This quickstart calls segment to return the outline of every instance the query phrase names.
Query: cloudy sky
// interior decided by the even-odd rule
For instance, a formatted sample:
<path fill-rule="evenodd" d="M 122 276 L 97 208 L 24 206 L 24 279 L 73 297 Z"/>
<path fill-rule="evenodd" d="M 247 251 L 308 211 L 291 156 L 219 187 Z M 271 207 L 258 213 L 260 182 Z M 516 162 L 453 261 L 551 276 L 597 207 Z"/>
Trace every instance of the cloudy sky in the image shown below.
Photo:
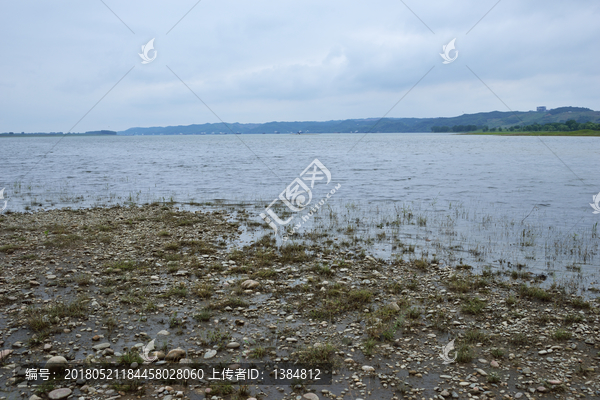
<path fill-rule="evenodd" d="M 2 1 L 0 74 L 0 131 L 81 131 L 101 129 L 123 130 L 135 126 L 182 125 L 211 122 L 255 122 L 383 117 L 401 98 L 388 117 L 437 117 L 496 110 L 530 110 L 541 104 L 552 108 L 569 105 L 600 109 L 600 76 L 598 42 L 600 35 L 600 3 L 596 1 L 442 0 L 301 1 L 231 0 L 126 1 L 103 0 L 42 2 L 25 0 L 17 2 Z M 443 46 L 455 38 L 458 58 L 445 66 L 440 55 Z M 141 46 L 154 38 L 156 60 L 144 65 L 139 55 Z"/>

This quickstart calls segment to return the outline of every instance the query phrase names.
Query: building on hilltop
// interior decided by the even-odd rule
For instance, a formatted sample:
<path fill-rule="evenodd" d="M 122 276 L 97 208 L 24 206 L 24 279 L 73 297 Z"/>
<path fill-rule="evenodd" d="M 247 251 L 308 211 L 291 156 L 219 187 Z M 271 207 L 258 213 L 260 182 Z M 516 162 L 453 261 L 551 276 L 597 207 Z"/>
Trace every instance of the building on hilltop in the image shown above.
<path fill-rule="evenodd" d="M 537 112 L 546 112 L 547 110 L 546 106 L 538 106 L 537 108 Z"/>

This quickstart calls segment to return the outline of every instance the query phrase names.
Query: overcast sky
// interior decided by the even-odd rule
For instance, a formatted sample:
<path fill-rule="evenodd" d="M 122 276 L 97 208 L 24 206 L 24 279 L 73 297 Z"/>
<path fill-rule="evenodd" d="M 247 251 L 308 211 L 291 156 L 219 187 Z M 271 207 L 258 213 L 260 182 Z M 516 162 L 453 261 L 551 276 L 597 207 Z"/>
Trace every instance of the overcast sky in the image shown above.
<path fill-rule="evenodd" d="M 2 1 L 0 18 L 0 132 L 68 131 L 75 125 L 73 132 L 101 129 L 122 130 L 136 126 L 159 126 L 214 122 L 252 122 L 377 118 L 386 114 L 402 97 L 388 117 L 437 117 L 496 110 L 530 110 L 542 104 L 550 108 L 569 105 L 600 109 L 600 70 L 599 66 L 600 10 L 599 1 L 445 0 L 296 1 L 238 0 L 120 1 L 110 0 L 66 1 Z M 155 37 L 156 60 L 144 65 L 139 55 L 141 47 Z M 455 38 L 458 58 L 445 66 L 440 55 L 443 46 Z M 178 75 L 213 112 L 216 116 L 178 79 Z"/>

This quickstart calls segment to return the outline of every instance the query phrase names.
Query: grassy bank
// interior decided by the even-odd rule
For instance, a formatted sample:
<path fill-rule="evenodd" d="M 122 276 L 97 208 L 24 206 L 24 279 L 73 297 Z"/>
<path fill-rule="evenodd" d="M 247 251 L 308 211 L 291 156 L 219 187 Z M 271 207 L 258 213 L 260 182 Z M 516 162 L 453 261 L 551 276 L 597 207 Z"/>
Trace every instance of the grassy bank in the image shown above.
<path fill-rule="evenodd" d="M 600 131 L 591 130 L 566 131 L 548 132 L 544 131 L 532 132 L 511 132 L 507 131 L 499 132 L 483 132 L 461 133 L 461 135 L 485 135 L 508 136 L 600 136 Z"/>

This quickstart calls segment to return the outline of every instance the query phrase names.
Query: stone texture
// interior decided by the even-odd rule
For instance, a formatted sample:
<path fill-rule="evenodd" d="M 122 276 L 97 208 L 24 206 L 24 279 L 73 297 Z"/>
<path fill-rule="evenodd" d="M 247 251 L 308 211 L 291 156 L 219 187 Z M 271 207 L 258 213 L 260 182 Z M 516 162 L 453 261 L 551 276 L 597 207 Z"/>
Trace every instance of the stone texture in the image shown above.
<path fill-rule="evenodd" d="M 210 359 L 216 356 L 217 352 L 216 350 L 210 350 L 206 352 L 204 356 L 204 359 Z"/>
<path fill-rule="evenodd" d="M 67 362 L 66 358 L 65 358 L 61 356 L 54 356 L 47 361 L 45 365 L 48 370 L 53 371 L 59 370 L 68 366 L 68 362 Z"/>
<path fill-rule="evenodd" d="M 260 286 L 260 283 L 254 280 L 245 280 L 241 285 L 242 288 L 245 289 L 252 289 L 257 287 Z"/>
<path fill-rule="evenodd" d="M 176 362 L 185 357 L 186 352 L 183 350 L 179 348 L 171 350 L 166 356 L 165 359 L 167 361 Z"/>
<path fill-rule="evenodd" d="M 97 345 L 96 345 L 92 347 L 93 349 L 97 351 L 106 349 L 110 347 L 112 345 L 109 343 L 102 343 Z"/>
<path fill-rule="evenodd" d="M 72 393 L 71 389 L 67 388 L 61 388 L 53 390 L 49 393 L 48 394 L 49 399 L 54 400 L 58 400 L 66 398 Z"/>

